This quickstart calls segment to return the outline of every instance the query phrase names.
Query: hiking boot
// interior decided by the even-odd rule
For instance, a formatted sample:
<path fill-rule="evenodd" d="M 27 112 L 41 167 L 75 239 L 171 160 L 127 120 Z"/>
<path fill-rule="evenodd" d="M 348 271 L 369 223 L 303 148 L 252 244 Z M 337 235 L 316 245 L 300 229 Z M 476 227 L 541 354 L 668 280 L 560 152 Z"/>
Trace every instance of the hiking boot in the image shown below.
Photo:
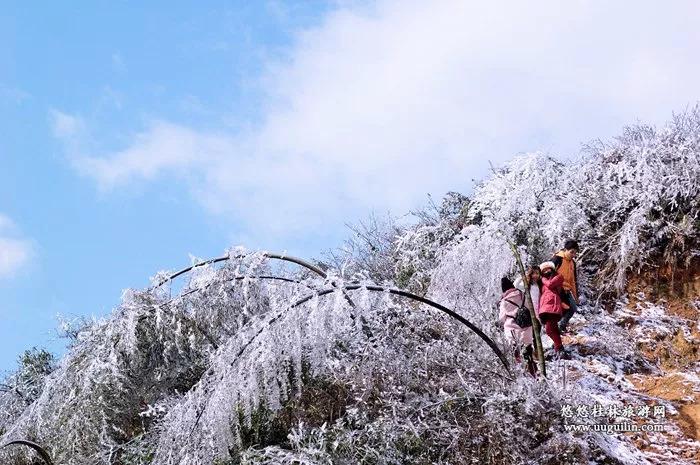
<path fill-rule="evenodd" d="M 557 351 L 555 351 L 554 356 L 554 360 L 571 360 L 571 353 L 566 349 L 562 348 L 561 350 Z"/>

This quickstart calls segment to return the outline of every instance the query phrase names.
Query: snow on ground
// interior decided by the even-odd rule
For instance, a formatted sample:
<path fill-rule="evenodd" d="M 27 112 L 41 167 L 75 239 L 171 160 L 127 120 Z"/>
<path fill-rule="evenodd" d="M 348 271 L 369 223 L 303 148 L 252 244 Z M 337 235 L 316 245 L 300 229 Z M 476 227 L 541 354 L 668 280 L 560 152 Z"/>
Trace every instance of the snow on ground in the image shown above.
<path fill-rule="evenodd" d="M 550 363 L 550 378 L 567 392 L 566 397 L 573 405 L 600 406 L 607 410 L 612 406 L 618 406 L 618 415 L 610 420 L 618 423 L 663 424 L 664 432 L 627 432 L 610 434 L 601 446 L 605 450 L 616 450 L 612 455 L 636 462 L 658 465 L 700 464 L 700 441 L 697 433 L 700 428 L 700 362 L 694 361 L 671 369 L 669 364 L 646 358 L 646 354 L 654 354 L 653 349 L 663 341 L 673 340 L 674 335 L 683 334 L 697 347 L 699 341 L 688 334 L 688 326 L 694 323 L 666 313 L 664 306 L 644 301 L 631 304 L 623 301 L 611 312 L 587 313 L 572 320 L 571 333 L 564 336 L 564 343 L 572 352 L 572 360 Z M 636 415 L 628 416 L 630 407 L 634 410 L 650 406 L 649 418 L 643 419 Z M 573 419 L 584 423 L 603 423 L 589 413 L 587 417 Z M 665 409 L 665 417 L 653 417 L 654 406 Z M 624 448 L 631 441 L 637 453 Z M 623 441 L 611 441 L 614 437 Z"/>

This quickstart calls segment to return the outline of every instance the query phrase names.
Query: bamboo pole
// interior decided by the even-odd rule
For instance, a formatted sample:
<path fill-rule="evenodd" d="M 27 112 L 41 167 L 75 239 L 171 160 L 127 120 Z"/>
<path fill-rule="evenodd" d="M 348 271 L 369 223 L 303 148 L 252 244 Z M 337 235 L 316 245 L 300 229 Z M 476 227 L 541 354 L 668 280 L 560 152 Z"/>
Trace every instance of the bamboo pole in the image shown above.
<path fill-rule="evenodd" d="M 507 241 L 516 260 L 524 286 L 525 304 L 529 311 L 531 316 L 532 323 L 533 337 L 538 356 L 538 358 L 542 375 L 546 378 L 546 367 L 541 339 L 540 329 L 541 327 L 534 310 L 532 299 L 530 292 L 530 284 L 526 277 L 526 272 L 519 253 L 515 245 L 512 241 L 508 240 Z"/>

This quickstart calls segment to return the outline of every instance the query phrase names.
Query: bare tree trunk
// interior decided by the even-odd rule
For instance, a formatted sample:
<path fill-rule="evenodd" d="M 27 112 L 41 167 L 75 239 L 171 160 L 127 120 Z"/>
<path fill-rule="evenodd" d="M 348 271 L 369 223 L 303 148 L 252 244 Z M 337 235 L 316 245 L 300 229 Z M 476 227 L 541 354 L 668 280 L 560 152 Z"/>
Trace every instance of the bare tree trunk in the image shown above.
<path fill-rule="evenodd" d="M 530 284 L 527 280 L 526 276 L 526 272 L 519 253 L 514 243 L 508 240 L 510 247 L 518 265 L 524 286 L 525 304 L 529 311 L 531 316 L 533 333 L 533 337 L 538 356 L 542 375 L 546 378 L 546 368 L 543 349 L 540 334 L 541 327 L 534 310 L 532 299 L 530 292 Z"/>

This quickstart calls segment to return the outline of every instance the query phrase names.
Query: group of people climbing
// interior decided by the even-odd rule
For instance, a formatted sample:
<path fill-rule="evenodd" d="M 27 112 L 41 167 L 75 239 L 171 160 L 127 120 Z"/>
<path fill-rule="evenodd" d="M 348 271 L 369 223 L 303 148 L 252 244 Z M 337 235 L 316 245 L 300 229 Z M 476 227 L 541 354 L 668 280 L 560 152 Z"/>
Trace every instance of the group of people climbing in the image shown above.
<path fill-rule="evenodd" d="M 569 359 L 570 355 L 563 345 L 561 335 L 567 332 L 570 320 L 577 311 L 579 302 L 578 278 L 575 258 L 579 250 L 578 242 L 572 238 L 564 242 L 564 247 L 549 260 L 529 268 L 525 277 L 525 283 L 520 277 L 514 282 L 507 277 L 503 277 L 501 283 L 503 293 L 499 302 L 499 319 L 504 329 L 506 337 L 514 345 L 516 360 L 520 361 L 524 356 L 529 372 L 534 376 L 536 372 L 535 355 L 533 347 L 533 327 L 526 304 L 525 289 L 529 289 L 535 314 L 547 334 L 554 344 L 554 357 L 560 359 Z"/>

